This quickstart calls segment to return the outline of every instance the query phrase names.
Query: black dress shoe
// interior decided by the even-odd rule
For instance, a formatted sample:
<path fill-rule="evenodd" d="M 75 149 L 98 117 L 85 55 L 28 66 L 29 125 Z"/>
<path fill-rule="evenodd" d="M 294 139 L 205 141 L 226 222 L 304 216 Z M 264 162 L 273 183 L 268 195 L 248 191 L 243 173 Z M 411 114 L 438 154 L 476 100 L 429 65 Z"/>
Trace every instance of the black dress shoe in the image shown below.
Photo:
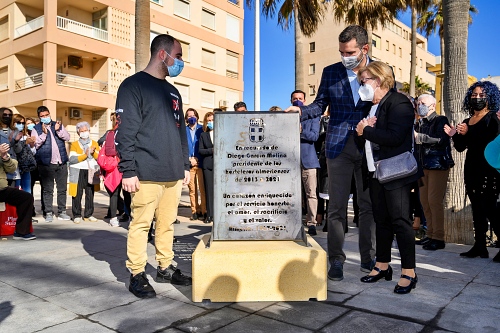
<path fill-rule="evenodd" d="M 157 269 L 157 273 L 155 281 L 159 283 L 169 283 L 179 285 L 183 285 L 187 286 L 192 284 L 192 278 L 185 275 L 181 273 L 181 271 L 172 265 L 169 265 L 166 269 L 162 270 L 158 265 Z"/>
<path fill-rule="evenodd" d="M 500 264 L 500 250 L 494 258 L 493 257 L 493 262 L 499 262 Z"/>
<path fill-rule="evenodd" d="M 417 245 L 424 245 L 429 243 L 433 240 L 431 238 L 425 237 L 417 241 L 415 241 L 416 246 Z"/>
<path fill-rule="evenodd" d="M 198 215 L 199 214 L 195 213 L 190 217 L 190 220 L 197 220 L 198 219 Z"/>
<path fill-rule="evenodd" d="M 151 285 L 150 285 L 145 273 L 146 272 L 142 272 L 134 276 L 131 275 L 130 278 L 129 291 L 133 293 L 136 297 L 141 298 L 152 298 L 156 297 L 156 293 Z"/>
<path fill-rule="evenodd" d="M 204 221 L 207 219 L 207 215 L 206 213 L 204 214 L 200 214 L 202 213 L 198 214 L 198 219 Z"/>
<path fill-rule="evenodd" d="M 372 268 L 379 273 L 378 274 L 373 276 L 369 275 L 365 276 L 360 279 L 361 282 L 368 283 L 373 283 L 383 278 L 387 281 L 393 280 L 392 279 L 393 271 L 391 266 L 389 264 L 388 269 L 384 270 L 381 270 L 377 267 Z"/>
<path fill-rule="evenodd" d="M 411 290 L 416 288 L 416 285 L 418 281 L 418 278 L 415 272 L 415 276 L 414 278 L 407 275 L 401 275 L 401 278 L 404 278 L 410 280 L 410 284 L 407 286 L 403 287 L 398 284 L 395 286 L 394 293 L 401 294 L 406 294 L 411 292 Z"/>
<path fill-rule="evenodd" d="M 470 258 L 474 258 L 479 256 L 481 258 L 489 258 L 489 254 L 487 249 L 486 246 L 482 247 L 480 246 L 476 246 L 476 243 L 470 250 L 466 252 L 460 253 L 460 256 Z"/>
<path fill-rule="evenodd" d="M 308 234 L 312 236 L 313 236 L 317 235 L 316 226 L 310 225 L 308 228 Z"/>
<path fill-rule="evenodd" d="M 213 217 L 207 217 L 204 221 L 205 224 L 208 224 L 213 222 Z"/>
<path fill-rule="evenodd" d="M 444 249 L 445 247 L 445 243 L 444 241 L 436 240 L 432 240 L 431 242 L 424 245 L 423 244 L 423 249 L 425 250 L 436 251 L 434 250 Z"/>
<path fill-rule="evenodd" d="M 177 219 L 172 223 L 176 224 L 180 224 L 181 222 Z"/>

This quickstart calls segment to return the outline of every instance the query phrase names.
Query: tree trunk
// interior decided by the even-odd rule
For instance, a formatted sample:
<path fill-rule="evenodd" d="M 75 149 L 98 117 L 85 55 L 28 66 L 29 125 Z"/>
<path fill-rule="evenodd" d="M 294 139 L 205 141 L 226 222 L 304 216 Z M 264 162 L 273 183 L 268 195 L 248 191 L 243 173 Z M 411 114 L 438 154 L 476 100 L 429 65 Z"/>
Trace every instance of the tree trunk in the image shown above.
<path fill-rule="evenodd" d="M 136 0 L 135 7 L 135 68 L 136 72 L 143 70 L 147 65 L 149 61 L 150 55 L 150 0 Z"/>
<path fill-rule="evenodd" d="M 371 59 L 372 57 L 372 49 L 373 45 L 372 43 L 373 29 L 371 25 L 369 23 L 366 28 L 365 26 L 367 32 L 368 38 L 368 46 L 369 44 L 368 55 Z"/>
<path fill-rule="evenodd" d="M 409 81 L 410 87 L 409 94 L 415 98 L 415 91 L 416 63 L 417 59 L 416 54 L 416 45 L 417 33 L 416 29 L 417 25 L 417 12 L 414 5 L 411 9 L 412 20 L 411 21 L 411 36 L 412 34 L 411 43 L 411 53 L 410 76 L 410 83 Z"/>
<path fill-rule="evenodd" d="M 297 6 L 294 9 L 294 21 L 295 43 L 295 89 L 298 90 L 306 91 L 304 76 L 304 69 L 305 67 L 303 54 L 304 50 L 303 40 L 304 41 L 303 35 L 300 29 L 297 12 Z"/>
<path fill-rule="evenodd" d="M 444 32 L 444 61 L 445 65 L 444 72 L 443 109 L 450 122 L 455 125 L 461 122 L 467 116 L 462 110 L 461 105 L 467 89 L 467 49 L 468 27 L 468 10 L 470 5 L 469 0 L 443 0 Z M 471 209 L 470 204 L 465 196 L 465 187 L 463 177 L 463 169 L 466 152 L 458 153 L 453 149 L 453 157 L 455 161 L 455 167 L 451 169 L 445 201 L 445 241 L 457 243 L 472 244 L 474 240 Z"/>
<path fill-rule="evenodd" d="M 445 64 L 445 60 L 444 55 L 445 49 L 444 38 L 442 37 L 441 36 L 440 40 L 441 62 L 441 72 L 444 72 Z"/>

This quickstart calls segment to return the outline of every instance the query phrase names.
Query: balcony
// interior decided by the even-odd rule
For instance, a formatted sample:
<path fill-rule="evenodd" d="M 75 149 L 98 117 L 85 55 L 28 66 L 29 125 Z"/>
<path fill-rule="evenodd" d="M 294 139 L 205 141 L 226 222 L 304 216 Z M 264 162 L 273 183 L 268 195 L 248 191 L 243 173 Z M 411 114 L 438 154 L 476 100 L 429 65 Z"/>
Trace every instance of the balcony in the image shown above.
<path fill-rule="evenodd" d="M 103 81 L 95 80 L 83 77 L 66 74 L 61 73 L 57 73 L 56 78 L 58 84 L 64 86 L 94 91 L 99 92 L 108 93 L 108 83 Z"/>
<path fill-rule="evenodd" d="M 226 77 L 234 79 L 238 79 L 238 73 L 233 71 L 227 70 L 226 71 Z"/>
<path fill-rule="evenodd" d="M 68 19 L 58 16 L 57 19 L 57 27 L 64 30 L 81 35 L 88 37 L 106 42 L 108 42 L 108 31 L 96 28 L 73 20 Z"/>
<path fill-rule="evenodd" d="M 15 29 L 14 38 L 15 39 L 25 35 L 42 28 L 44 27 L 44 17 L 43 15 L 39 17 L 30 21 L 23 25 L 22 25 Z"/>
<path fill-rule="evenodd" d="M 16 91 L 25 89 L 41 85 L 43 82 L 43 72 L 40 72 L 15 81 L 15 89 Z"/>

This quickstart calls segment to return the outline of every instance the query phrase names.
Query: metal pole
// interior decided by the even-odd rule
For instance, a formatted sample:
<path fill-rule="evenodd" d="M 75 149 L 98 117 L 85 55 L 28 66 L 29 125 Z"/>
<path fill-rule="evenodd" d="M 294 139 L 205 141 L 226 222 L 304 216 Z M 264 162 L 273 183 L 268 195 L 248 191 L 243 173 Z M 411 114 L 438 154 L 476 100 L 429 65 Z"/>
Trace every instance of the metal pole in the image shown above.
<path fill-rule="evenodd" d="M 254 111 L 261 111 L 260 102 L 260 0 L 256 0 L 255 3 L 256 4 L 255 9 L 255 39 L 254 56 L 255 60 L 254 75 Z"/>

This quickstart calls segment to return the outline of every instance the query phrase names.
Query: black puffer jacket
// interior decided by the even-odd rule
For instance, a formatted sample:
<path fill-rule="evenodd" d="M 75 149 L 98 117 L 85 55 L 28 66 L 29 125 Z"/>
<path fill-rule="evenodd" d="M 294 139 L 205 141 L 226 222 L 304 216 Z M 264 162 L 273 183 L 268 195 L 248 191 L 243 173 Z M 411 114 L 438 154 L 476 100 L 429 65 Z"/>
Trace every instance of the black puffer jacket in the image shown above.
<path fill-rule="evenodd" d="M 416 125 L 416 130 L 417 134 L 415 142 L 417 146 L 419 161 L 423 168 L 429 170 L 446 170 L 455 165 L 451 156 L 450 138 L 444 131 L 444 126 L 449 124 L 447 117 L 438 115 L 434 112 L 427 117 L 420 120 Z"/>

